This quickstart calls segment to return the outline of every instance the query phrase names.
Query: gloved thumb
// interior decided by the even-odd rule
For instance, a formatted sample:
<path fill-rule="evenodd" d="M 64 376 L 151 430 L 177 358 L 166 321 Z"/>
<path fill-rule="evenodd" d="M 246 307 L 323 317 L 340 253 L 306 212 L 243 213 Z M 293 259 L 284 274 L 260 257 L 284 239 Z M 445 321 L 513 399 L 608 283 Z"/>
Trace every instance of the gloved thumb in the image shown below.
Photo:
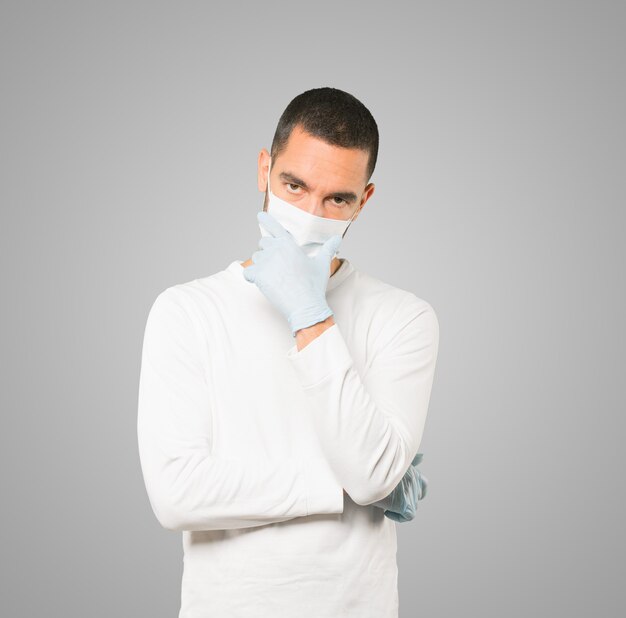
<path fill-rule="evenodd" d="M 248 282 L 253 283 L 254 283 L 255 279 L 255 266 L 257 265 L 251 265 L 243 269 L 243 276 Z"/>
<path fill-rule="evenodd" d="M 321 255 L 329 261 L 333 258 L 339 247 L 342 241 L 342 235 L 333 235 L 324 243 L 318 255 Z"/>

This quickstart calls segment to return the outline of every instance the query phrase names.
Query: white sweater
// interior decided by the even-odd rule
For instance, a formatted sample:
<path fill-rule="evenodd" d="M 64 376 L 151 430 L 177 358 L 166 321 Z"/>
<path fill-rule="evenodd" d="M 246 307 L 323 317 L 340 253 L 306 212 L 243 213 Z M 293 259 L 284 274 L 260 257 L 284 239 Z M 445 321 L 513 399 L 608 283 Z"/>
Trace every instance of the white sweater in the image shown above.
<path fill-rule="evenodd" d="M 358 271 L 345 257 L 327 285 L 327 300 L 337 322 L 298 352 L 287 322 L 253 283 L 244 280 L 242 262 L 234 261 L 219 273 L 167 288 L 157 296 L 149 312 L 144 336 L 138 402 L 138 445 L 144 481 L 153 512 L 162 527 L 182 532 L 184 562 L 180 618 L 332 618 L 353 617 L 398 618 L 396 524 L 372 503 L 388 495 L 400 481 L 417 452 L 423 434 L 438 352 L 439 324 L 432 306 L 412 293 Z"/>

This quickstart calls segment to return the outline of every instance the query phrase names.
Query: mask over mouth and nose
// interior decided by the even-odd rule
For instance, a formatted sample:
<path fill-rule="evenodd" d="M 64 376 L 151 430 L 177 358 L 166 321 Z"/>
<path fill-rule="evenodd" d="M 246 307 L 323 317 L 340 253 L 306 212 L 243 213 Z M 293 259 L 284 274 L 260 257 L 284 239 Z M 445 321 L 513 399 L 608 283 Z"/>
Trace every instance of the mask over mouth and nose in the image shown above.
<path fill-rule="evenodd" d="M 322 217 L 311 214 L 288 202 L 281 199 L 271 192 L 270 183 L 271 159 L 268 174 L 268 201 L 267 212 L 279 222 L 293 237 L 297 245 L 310 257 L 315 256 L 327 240 L 334 235 L 344 236 L 347 230 L 358 211 L 358 208 L 349 220 L 334 219 Z M 262 236 L 272 236 L 260 223 L 259 226 Z"/>

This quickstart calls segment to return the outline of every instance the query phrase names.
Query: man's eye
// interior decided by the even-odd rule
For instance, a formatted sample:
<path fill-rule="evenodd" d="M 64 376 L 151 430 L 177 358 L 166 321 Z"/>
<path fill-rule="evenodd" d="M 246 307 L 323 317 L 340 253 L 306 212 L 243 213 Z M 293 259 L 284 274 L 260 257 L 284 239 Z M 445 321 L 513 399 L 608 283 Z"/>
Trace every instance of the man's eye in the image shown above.
<path fill-rule="evenodd" d="M 340 203 L 334 202 L 334 205 L 337 206 L 341 206 L 347 203 L 343 198 L 335 197 L 334 196 L 333 200 L 340 200 Z"/>
<path fill-rule="evenodd" d="M 291 183 L 288 183 L 289 188 L 293 190 L 295 191 L 296 190 L 291 188 L 295 187 L 298 188 L 299 186 L 299 185 Z"/>

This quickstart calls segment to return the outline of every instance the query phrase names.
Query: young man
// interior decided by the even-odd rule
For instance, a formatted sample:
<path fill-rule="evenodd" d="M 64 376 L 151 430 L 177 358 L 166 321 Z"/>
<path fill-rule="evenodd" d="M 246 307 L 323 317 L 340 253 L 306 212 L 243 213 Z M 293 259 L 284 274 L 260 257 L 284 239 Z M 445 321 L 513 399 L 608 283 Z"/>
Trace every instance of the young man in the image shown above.
<path fill-rule="evenodd" d="M 257 214 L 262 237 L 258 249 L 247 261 L 234 261 L 217 274 L 169 287 L 158 295 L 150 310 L 144 337 L 139 393 L 138 436 L 141 465 L 152 509 L 162 527 L 183 532 L 184 564 L 180 618 L 205 616 L 331 618 L 350 616 L 398 618 L 398 605 L 395 521 L 410 521 L 427 485 L 416 469 L 438 353 L 439 327 L 432 305 L 411 292 L 389 285 L 356 269 L 349 260 L 335 257 L 343 236 L 375 191 L 370 180 L 378 154 L 378 127 L 368 110 L 354 96 L 334 88 L 317 88 L 298 95 L 281 115 L 270 153 L 263 148 L 258 160 L 258 187 L 266 193 L 263 211 Z"/>

